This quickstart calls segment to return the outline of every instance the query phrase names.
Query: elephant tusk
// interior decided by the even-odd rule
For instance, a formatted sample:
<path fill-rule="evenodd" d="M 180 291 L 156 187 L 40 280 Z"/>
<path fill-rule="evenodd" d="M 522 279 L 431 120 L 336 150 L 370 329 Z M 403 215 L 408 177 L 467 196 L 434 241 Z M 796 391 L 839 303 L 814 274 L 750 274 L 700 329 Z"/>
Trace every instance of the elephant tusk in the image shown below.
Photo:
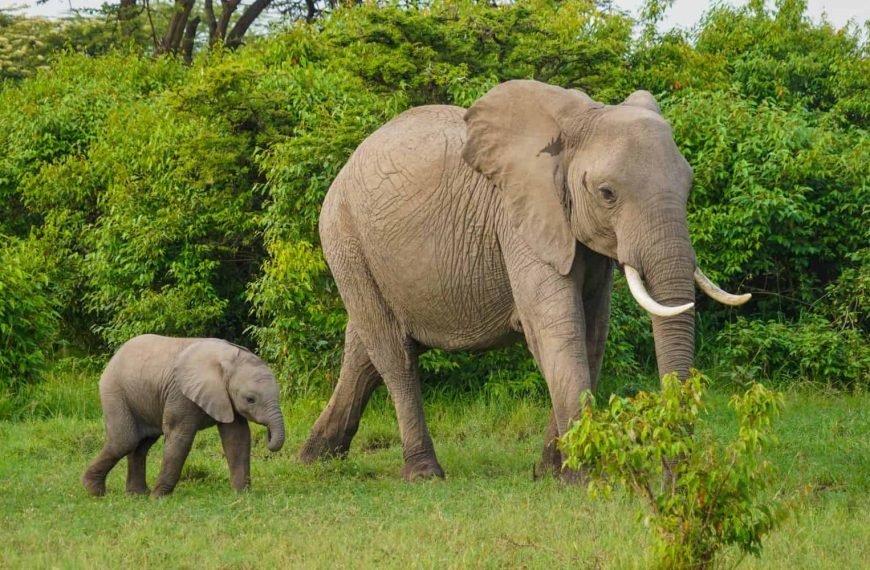
<path fill-rule="evenodd" d="M 696 266 L 694 273 L 695 280 L 702 291 L 715 300 L 723 304 L 733 306 L 738 306 L 743 304 L 750 300 L 752 295 L 749 293 L 738 295 L 731 294 L 721 289 L 715 284 Z"/>
<path fill-rule="evenodd" d="M 651 298 L 645 287 L 637 270 L 628 265 L 624 265 L 624 269 L 629 288 L 634 298 L 644 310 L 655 316 L 664 317 L 675 316 L 693 308 L 694 303 L 688 303 L 683 305 L 672 307 L 661 305 Z"/>

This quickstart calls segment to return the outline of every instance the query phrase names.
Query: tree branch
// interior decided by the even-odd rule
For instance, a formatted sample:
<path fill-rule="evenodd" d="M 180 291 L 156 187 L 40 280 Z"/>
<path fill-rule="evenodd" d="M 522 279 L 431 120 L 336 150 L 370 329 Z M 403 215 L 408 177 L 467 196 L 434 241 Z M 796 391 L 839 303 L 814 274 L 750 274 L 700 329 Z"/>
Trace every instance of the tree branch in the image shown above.
<path fill-rule="evenodd" d="M 240 0 L 222 0 L 222 8 L 220 18 L 217 23 L 214 41 L 220 40 L 222 41 L 226 40 L 227 32 L 232 15 L 238 7 Z"/>
<path fill-rule="evenodd" d="M 170 53 L 174 54 L 178 52 L 190 13 L 196 0 L 176 0 L 173 14 L 163 40 L 156 51 L 156 53 Z"/>
<path fill-rule="evenodd" d="M 209 46 L 214 45 L 215 39 L 217 24 L 213 6 L 213 0 L 205 0 L 204 5 L 204 9 L 209 35 Z"/>
<path fill-rule="evenodd" d="M 184 60 L 186 64 L 190 65 L 192 61 L 192 56 L 196 32 L 201 20 L 199 16 L 196 16 L 188 22 L 184 34 L 181 46 Z"/>
<path fill-rule="evenodd" d="M 313 22 L 319 12 L 316 6 L 316 0 L 305 0 L 307 11 L 305 21 L 309 24 Z"/>
<path fill-rule="evenodd" d="M 156 35 L 156 31 L 153 23 L 151 9 L 149 0 L 144 0 L 146 9 L 147 16 L 149 23 L 152 36 L 152 39 L 155 51 L 159 49 L 159 45 L 158 40 Z"/>
<path fill-rule="evenodd" d="M 272 0 L 255 0 L 243 13 L 232 29 L 226 37 L 226 43 L 228 47 L 236 47 L 240 45 L 244 36 L 257 17 L 271 4 Z"/>
<path fill-rule="evenodd" d="M 121 0 L 119 4 L 117 14 L 117 18 L 119 21 L 123 21 L 132 19 L 136 14 L 136 0 Z"/>

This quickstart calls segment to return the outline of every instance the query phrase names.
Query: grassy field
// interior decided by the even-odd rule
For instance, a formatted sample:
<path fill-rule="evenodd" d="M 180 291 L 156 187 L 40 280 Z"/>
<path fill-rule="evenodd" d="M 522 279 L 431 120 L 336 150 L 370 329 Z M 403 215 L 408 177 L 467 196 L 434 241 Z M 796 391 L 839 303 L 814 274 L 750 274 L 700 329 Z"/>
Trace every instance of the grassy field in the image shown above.
<path fill-rule="evenodd" d="M 98 500 L 87 496 L 77 481 L 80 473 L 97 452 L 103 439 L 94 372 L 65 370 L 40 388 L 28 421 L 0 422 L 0 567 L 264 568 L 411 567 L 537 568 L 541 567 L 646 568 L 648 536 L 637 516 L 641 505 L 628 497 L 592 501 L 579 489 L 548 479 L 533 481 L 532 468 L 540 452 L 547 411 L 545 401 L 475 397 L 461 401 L 430 393 L 426 412 L 447 480 L 408 484 L 400 480 L 401 454 L 393 413 L 383 394 L 377 394 L 364 419 L 349 460 L 304 467 L 294 457 L 324 401 L 287 402 L 288 441 L 281 453 L 271 454 L 264 448 L 264 429 L 254 427 L 255 449 L 252 461 L 252 490 L 243 494 L 232 493 L 215 429 L 200 433 L 174 496 L 160 501 L 123 495 L 124 462 L 109 476 L 109 495 Z M 796 513 L 768 539 L 761 559 L 746 558 L 741 568 L 867 568 L 870 549 L 870 394 L 831 394 L 806 388 L 786 394 L 786 407 L 778 429 L 780 443 L 770 454 L 780 469 L 782 490 L 805 490 Z M 727 395 L 721 391 L 712 395 L 709 428 L 726 433 L 732 420 L 725 406 Z M 155 477 L 161 453 L 160 443 L 150 453 L 149 481 Z M 736 562 L 738 553 L 729 551 L 726 562 Z"/>

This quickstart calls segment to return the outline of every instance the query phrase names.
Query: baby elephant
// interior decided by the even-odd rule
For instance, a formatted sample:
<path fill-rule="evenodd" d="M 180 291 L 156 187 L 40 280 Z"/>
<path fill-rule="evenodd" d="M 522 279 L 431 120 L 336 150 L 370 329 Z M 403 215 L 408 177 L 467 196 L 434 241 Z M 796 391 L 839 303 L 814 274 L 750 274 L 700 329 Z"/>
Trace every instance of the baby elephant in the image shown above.
<path fill-rule="evenodd" d="M 246 489 L 250 478 L 250 435 L 248 419 L 268 427 L 268 449 L 278 451 L 284 442 L 284 425 L 279 403 L 279 389 L 269 367 L 250 351 L 219 339 L 173 338 L 154 335 L 141 335 L 125 343 L 111 359 L 101 377 L 99 385 L 107 438 L 104 448 L 82 476 L 81 482 L 91 495 L 104 495 L 107 474 L 123 456 L 127 456 L 128 469 L 126 489 L 129 494 L 146 494 L 146 454 L 161 434 L 165 434 L 164 458 L 151 496 L 167 495 L 173 491 L 197 431 L 217 424 L 230 472 L 232 487 L 237 490 Z"/>

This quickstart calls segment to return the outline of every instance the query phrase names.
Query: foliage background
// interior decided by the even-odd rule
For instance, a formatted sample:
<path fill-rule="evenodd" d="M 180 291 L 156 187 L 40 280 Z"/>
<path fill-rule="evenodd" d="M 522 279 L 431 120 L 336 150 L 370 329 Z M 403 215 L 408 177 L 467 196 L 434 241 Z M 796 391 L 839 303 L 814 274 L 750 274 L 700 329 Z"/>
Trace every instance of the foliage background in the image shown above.
<path fill-rule="evenodd" d="M 0 257 L 4 268 L 0 278 L 0 398 L 15 398 L 25 383 L 37 381 L 40 363 L 53 354 L 104 354 L 139 332 L 219 336 L 254 347 L 274 364 L 287 390 L 318 391 L 336 378 L 345 315 L 317 243 L 317 215 L 327 187 L 358 143 L 383 123 L 409 106 L 432 103 L 468 105 L 500 80 L 530 78 L 584 90 L 597 100 L 615 104 L 640 87 L 655 93 L 695 174 L 688 221 L 700 263 L 727 289 L 754 292 L 754 301 L 742 309 L 727 309 L 699 297 L 698 363 L 740 383 L 750 378 L 785 381 L 802 378 L 847 387 L 868 386 L 870 371 L 867 313 L 870 283 L 870 139 L 867 132 L 870 96 L 867 32 L 854 25 L 841 29 L 809 21 L 801 0 L 780 0 L 771 11 L 761 2 L 712 8 L 694 30 L 656 33 L 654 9 L 641 23 L 590 0 L 525 0 L 502 5 L 444 0 L 412 6 L 374 3 L 335 10 L 313 23 L 290 23 L 231 51 L 218 45 L 198 50 L 190 65 L 169 56 L 152 56 L 139 30 L 119 38 L 94 21 L 54 29 L 40 45 L 10 50 L 27 26 L 45 26 L 2 16 L 0 26 Z M 432 386 L 452 390 L 484 387 L 495 393 L 541 393 L 543 385 L 524 347 L 481 355 L 430 353 L 423 361 Z M 655 377 L 649 322 L 617 278 L 604 380 Z"/>

